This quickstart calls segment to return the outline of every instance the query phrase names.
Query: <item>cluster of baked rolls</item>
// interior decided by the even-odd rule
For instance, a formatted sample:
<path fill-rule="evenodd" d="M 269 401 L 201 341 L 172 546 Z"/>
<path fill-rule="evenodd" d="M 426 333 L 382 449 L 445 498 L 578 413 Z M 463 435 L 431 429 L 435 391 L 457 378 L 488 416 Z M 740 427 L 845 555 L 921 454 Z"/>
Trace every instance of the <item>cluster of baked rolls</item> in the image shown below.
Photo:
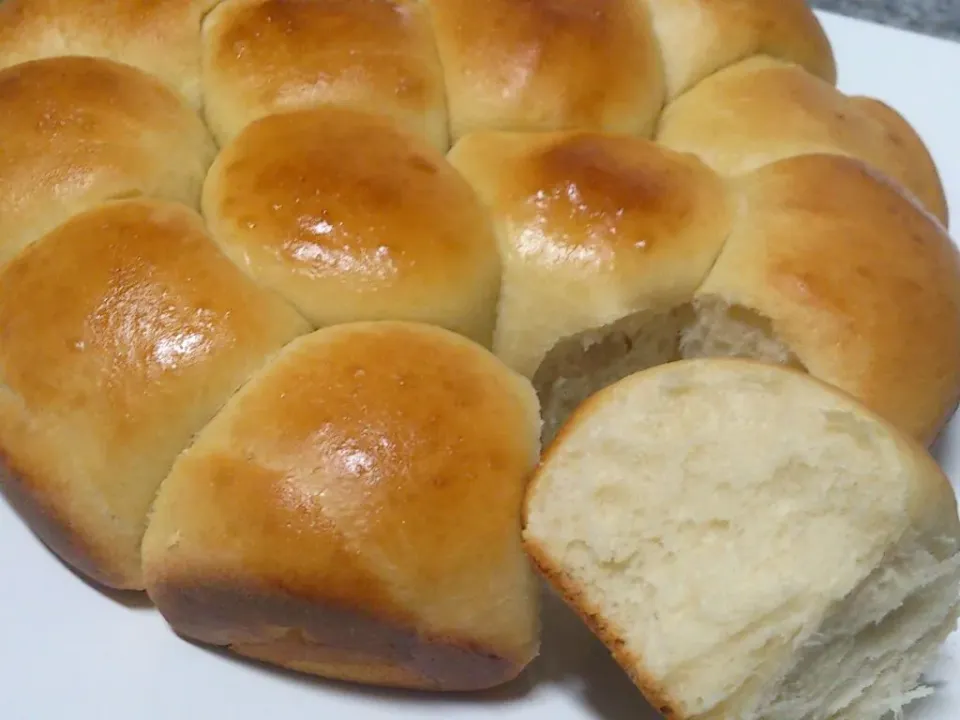
<path fill-rule="evenodd" d="M 354 0 L 8 0 L 0 6 L 0 474 L 5 495 L 44 544 L 80 574 L 109 587 L 146 592 L 178 633 L 262 660 L 322 676 L 379 684 L 449 690 L 485 688 L 514 678 L 539 652 L 538 585 L 520 534 L 523 497 L 542 450 L 585 399 L 642 369 L 693 358 L 737 357 L 790 367 L 848 395 L 922 446 L 934 440 L 960 399 L 960 257 L 947 232 L 948 210 L 936 166 L 922 140 L 899 112 L 877 100 L 841 94 L 832 50 L 821 25 L 803 0 Z"/>

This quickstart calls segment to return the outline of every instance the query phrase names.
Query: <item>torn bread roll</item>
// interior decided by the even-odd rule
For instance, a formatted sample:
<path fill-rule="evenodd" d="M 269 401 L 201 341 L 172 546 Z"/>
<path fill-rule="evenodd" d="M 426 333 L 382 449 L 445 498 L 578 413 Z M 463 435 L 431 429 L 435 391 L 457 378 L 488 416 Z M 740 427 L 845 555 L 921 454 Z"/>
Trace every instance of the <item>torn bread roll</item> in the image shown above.
<path fill-rule="evenodd" d="M 932 443 L 957 406 L 960 391 L 960 255 L 942 225 L 890 181 L 853 158 L 836 155 L 808 155 L 781 160 L 735 179 L 730 188 L 738 209 L 717 260 L 688 300 L 669 308 L 650 308 L 557 340 L 533 374 L 545 414 L 545 440 L 550 438 L 568 414 L 598 389 L 637 370 L 675 359 L 705 356 L 744 356 L 799 368 L 851 394 L 922 443 Z M 610 285 L 598 276 L 596 288 Z"/>
<path fill-rule="evenodd" d="M 704 359 L 675 362 L 629 376 L 592 397 L 580 408 L 553 443 L 529 487 L 524 510 L 524 543 L 545 577 L 600 638 L 651 703 L 670 720 L 814 720 L 883 717 L 931 691 L 921 686 L 921 675 L 957 622 L 960 603 L 960 533 L 956 499 L 947 478 L 920 445 L 840 391 L 797 371 L 747 360 Z"/>
<path fill-rule="evenodd" d="M 503 361 L 525 375 L 532 377 L 551 346 L 564 338 L 646 309 L 667 308 L 689 299 L 705 278 L 729 232 L 734 210 L 726 188 L 718 175 L 693 156 L 665 150 L 644 139 L 609 133 L 564 131 L 553 133 L 476 132 L 460 141 L 447 156 L 451 163 L 471 184 L 491 215 L 498 238 L 503 268 L 494 350 Z"/>
<path fill-rule="evenodd" d="M 290 344 L 235 396 L 180 457 L 159 491 L 142 549 L 147 592 L 172 627 L 182 635 L 281 666 L 321 676 L 382 685 L 450 691 L 486 688 L 514 678 L 536 655 L 539 643 L 538 584 L 520 543 L 519 512 L 526 484 L 539 456 L 539 413 L 533 388 L 482 347 L 454 333 L 427 325 L 388 322 L 348 324 L 321 330 Z"/>

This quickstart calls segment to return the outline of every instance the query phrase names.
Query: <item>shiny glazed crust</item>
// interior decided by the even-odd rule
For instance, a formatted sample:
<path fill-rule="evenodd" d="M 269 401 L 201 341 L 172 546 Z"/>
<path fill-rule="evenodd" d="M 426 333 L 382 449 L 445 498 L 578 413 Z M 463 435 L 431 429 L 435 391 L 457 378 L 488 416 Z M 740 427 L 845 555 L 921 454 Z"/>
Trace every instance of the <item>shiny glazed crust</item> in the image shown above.
<path fill-rule="evenodd" d="M 19 64 L 0 71 L 0 130 L 5 142 L 0 161 L 0 262 L 6 261 L 31 242 L 75 214 L 110 199 L 144 195 L 177 201 L 196 209 L 199 205 L 201 186 L 217 150 L 201 120 L 154 77 L 132 67 L 107 60 L 85 57 L 56 57 Z"/>
<path fill-rule="evenodd" d="M 574 131 L 546 133 L 475 133 L 456 145 L 448 158 L 472 184 L 495 218 L 504 270 L 494 350 L 506 364 L 532 377 L 543 356 L 558 339 L 650 307 L 669 307 L 688 299 L 706 277 L 731 229 L 734 199 L 719 176 L 692 155 L 669 152 L 642 138 Z"/>
<path fill-rule="evenodd" d="M 325 329 L 294 342 L 237 394 L 177 461 L 157 497 L 142 550 L 148 592 L 163 613 L 182 633 L 291 667 L 341 667 L 340 678 L 359 673 L 387 684 L 453 689 L 488 687 L 513 677 L 535 655 L 537 644 L 536 585 L 514 529 L 527 479 L 539 455 L 539 410 L 530 385 L 477 345 L 453 333 L 423 324 L 353 323 Z"/>
<path fill-rule="evenodd" d="M 282 294 L 318 327 L 358 320 L 409 320 L 441 325 L 489 346 L 493 332 L 500 278 L 500 261 L 490 221 L 468 183 L 444 160 L 444 155 L 418 136 L 398 131 L 386 118 L 330 106 L 282 112 L 253 122 L 222 150 L 206 180 L 202 207 L 214 238 L 227 255 L 255 279 Z"/>
<path fill-rule="evenodd" d="M 177 203 L 131 199 L 103 205 L 73 218 L 19 255 L 0 272 L 0 445 L 13 502 L 31 516 L 45 519 L 36 528 L 41 538 L 54 550 L 99 582 L 126 589 L 142 589 L 139 548 L 149 506 L 176 455 L 269 355 L 309 328 L 281 299 L 257 288 L 213 246 L 198 214 Z"/>
<path fill-rule="evenodd" d="M 75 55 L 112 59 L 138 68 L 159 78 L 176 91 L 194 108 L 202 106 L 198 33 L 203 16 L 218 4 L 217 0 L 64 0 L 7 0 L 0 5 L 0 67 L 10 66 L 34 59 Z"/>
<path fill-rule="evenodd" d="M 387 117 L 402 128 L 421 135 L 442 152 L 449 144 L 443 72 L 433 42 L 427 6 L 417 0 L 394 2 L 356 2 L 352 0 L 230 0 L 221 3 L 207 16 L 203 29 L 204 96 L 207 121 L 222 146 L 249 122 L 274 112 L 326 104 L 346 107 Z"/>
<path fill-rule="evenodd" d="M 574 333 L 714 293 L 767 314 L 814 375 L 842 386 L 918 438 L 932 439 L 960 395 L 959 260 L 947 236 L 943 188 L 925 143 L 893 107 L 838 92 L 834 56 L 816 15 L 800 0 L 8 0 L 0 10 L 0 487 L 41 540 L 74 569 L 104 585 L 149 592 L 176 631 L 270 662 L 328 677 L 439 690 L 487 687 L 515 676 L 536 653 L 535 600 L 519 538 L 517 504 L 537 435 L 529 378 L 552 345 Z M 290 478 L 319 473 L 323 434 L 339 428 L 358 444 L 371 439 L 359 411 L 393 417 L 384 438 L 419 455 L 403 476 L 423 493 L 410 506 L 368 491 L 358 470 L 344 471 L 343 516 L 328 520 L 329 507 L 292 505 L 273 462 L 285 461 Z M 709 103 L 744 113 L 727 136 L 702 146 Z M 417 528 L 399 560 L 379 546 L 377 520 Z M 428 481 L 439 467 L 456 468 L 480 484 L 458 495 Z M 432 367 L 442 378 L 414 396 L 397 390 L 399 367 L 417 377 Z M 231 505 L 211 477 L 228 465 L 246 494 Z M 285 425 L 314 456 L 287 454 L 272 429 Z M 384 479 L 402 476 L 385 449 L 370 460 Z M 335 385 L 345 393 L 336 408 L 309 405 Z M 363 397 L 362 370 L 383 390 Z M 869 255 L 866 234 L 888 253 Z M 472 447 L 488 465 L 462 459 Z"/>
<path fill-rule="evenodd" d="M 440 56 L 445 70 L 453 140 L 479 130 L 552 130 L 580 128 L 649 134 L 664 98 L 662 68 L 649 17 L 640 3 L 630 0 L 584 0 L 558 3 L 541 0 L 518 3 L 511 0 L 445 0 L 431 4 Z"/>

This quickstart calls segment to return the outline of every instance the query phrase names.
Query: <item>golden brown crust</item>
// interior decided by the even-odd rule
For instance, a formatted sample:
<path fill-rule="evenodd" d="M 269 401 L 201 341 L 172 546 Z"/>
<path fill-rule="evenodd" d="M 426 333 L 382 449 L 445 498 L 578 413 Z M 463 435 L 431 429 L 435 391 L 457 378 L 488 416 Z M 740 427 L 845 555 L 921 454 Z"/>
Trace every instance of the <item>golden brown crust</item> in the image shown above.
<path fill-rule="evenodd" d="M 0 264 L 70 216 L 107 199 L 141 194 L 176 200 L 197 208 L 204 177 L 216 149 L 200 119 L 156 79 L 133 68 L 99 58 L 65 57 L 30 62 L 0 71 L 0 135 L 3 139 L 0 169 Z"/>
<path fill-rule="evenodd" d="M 452 136 L 454 141 L 471 132 L 482 130 L 557 130 L 574 128 L 648 134 L 663 103 L 663 77 L 658 50 L 646 14 L 635 0 L 435 0 L 430 3 L 436 31 L 437 44 L 445 71 Z"/>
<path fill-rule="evenodd" d="M 246 124 L 271 112 L 329 104 L 390 116 L 401 127 L 421 135 L 442 152 L 449 147 L 442 71 L 434 45 L 426 7 L 417 0 L 225 0 L 207 18 L 204 25 L 204 83 L 207 119 L 222 146 Z"/>
<path fill-rule="evenodd" d="M 451 151 L 450 160 L 474 186 L 494 217 L 500 240 L 504 274 L 495 346 L 498 356 L 519 372 L 531 377 L 549 347 L 564 337 L 650 307 L 671 306 L 689 298 L 705 277 L 720 250 L 729 228 L 732 212 L 723 183 L 716 174 L 692 156 L 673 153 L 640 138 L 589 132 L 561 132 L 535 135 L 523 133 L 481 133 L 466 137 Z"/>
<path fill-rule="evenodd" d="M 524 663 L 458 637 L 428 637 L 416 631 L 416 617 L 394 617 L 384 620 L 385 598 L 377 598 L 376 615 L 330 606 L 319 612 L 315 600 L 300 599 L 282 587 L 252 585 L 248 582 L 220 583 L 208 576 L 192 580 L 181 577 L 150 589 L 151 596 L 175 630 L 187 637 L 228 648 L 239 655 L 325 678 L 400 688 L 445 691 L 477 690 L 497 686 L 514 678 L 524 669 Z"/>
<path fill-rule="evenodd" d="M 39 483 L 14 465 L 7 453 L 0 446 L 0 495 L 6 500 L 35 536 L 39 540 L 64 562 L 89 579 L 108 587 L 122 586 L 125 582 L 123 575 L 113 570 L 106 554 L 85 539 L 82 532 L 74 528 L 70 518 L 48 497 L 33 490 Z M 0 396 L 10 392 L 4 387 L 0 387 Z"/>
<path fill-rule="evenodd" d="M 727 66 L 754 55 L 767 55 L 796 63 L 832 84 L 836 83 L 837 71 L 833 50 L 824 29 L 806 0 L 643 0 L 649 10 L 664 60 L 667 100 L 673 100 L 711 74 Z"/>
<path fill-rule="evenodd" d="M 177 462 L 160 490 L 142 549 L 149 594 L 173 626 L 189 636 L 308 671 L 343 661 L 337 676 L 403 678 L 418 686 L 448 689 L 481 688 L 515 675 L 537 653 L 536 585 L 520 544 L 517 520 L 525 484 L 538 456 L 539 417 L 533 389 L 478 345 L 437 327 L 400 323 L 361 323 L 327 328 L 295 342 L 228 403 Z"/>
<path fill-rule="evenodd" d="M 740 182 L 742 208 L 732 234 L 709 277 L 697 293 L 751 308 L 772 321 L 774 331 L 813 375 L 848 392 L 922 442 L 930 442 L 957 406 L 960 386 L 960 254 L 940 224 L 900 192 L 893 183 L 870 171 L 863 163 L 842 156 L 810 155 L 783 160 L 744 176 Z"/>
<path fill-rule="evenodd" d="M 215 249 L 196 214 L 179 205 L 157 201 L 135 200 L 108 204 L 73 218 L 20 254 L 0 275 L 0 445 L 6 468 L 6 490 L 43 540 L 68 563 L 105 585 L 126 589 L 141 589 L 139 543 L 153 495 L 177 453 L 266 356 L 309 327 L 287 305 L 254 286 Z"/>
<path fill-rule="evenodd" d="M 103 57 L 136 67 L 156 76 L 178 92 L 195 109 L 202 104 L 200 81 L 200 26 L 203 15 L 217 4 L 216 0 L 55 0 L 7 0 L 0 4 L 0 68 L 34 59 L 72 55 Z"/>
<path fill-rule="evenodd" d="M 930 150 L 917 130 L 894 108 L 875 98 L 856 96 L 851 98 L 854 107 L 873 118 L 885 128 L 889 142 L 898 148 L 902 157 L 909 158 L 909 164 L 905 164 L 901 170 L 903 174 L 902 181 L 906 187 L 912 190 L 931 213 L 939 219 L 946 227 L 950 223 L 950 214 L 946 193 L 938 168 Z"/>
<path fill-rule="evenodd" d="M 490 221 L 467 182 L 449 165 L 443 155 L 420 138 L 398 130 L 387 120 L 339 108 L 328 107 L 273 115 L 251 124 L 219 155 L 208 177 L 203 200 L 204 213 L 218 243 L 249 275 L 287 297 L 317 326 L 360 320 L 398 319 L 433 323 L 462 333 L 486 345 L 491 343 L 500 278 L 500 262 Z"/>
<path fill-rule="evenodd" d="M 702 81 L 664 110 L 657 132 L 657 142 L 678 151 L 694 153 L 720 173 L 733 174 L 745 173 L 784 158 L 807 153 L 837 153 L 859 158 L 902 184 L 925 204 L 928 210 L 945 222 L 947 215 L 944 190 L 936 168 L 922 140 L 897 112 L 875 100 L 847 97 L 829 83 L 809 73 L 800 66 L 758 56 L 729 67 Z"/>
<path fill-rule="evenodd" d="M 436 324 L 495 348 L 508 365 L 530 376 L 556 339 L 638 312 L 688 301 L 711 269 L 735 221 L 732 187 L 704 162 L 648 144 L 666 99 L 696 115 L 686 145 L 665 129 L 664 141 L 699 153 L 734 152 L 734 136 L 768 146 L 734 183 L 745 200 L 733 239 L 705 289 L 767 313 L 810 369 L 929 441 L 960 401 L 960 265 L 941 228 L 889 188 L 839 160 L 757 167 L 793 154 L 830 151 L 862 157 L 904 184 L 946 223 L 946 200 L 930 152 L 904 118 L 877 100 L 839 97 L 830 42 L 803 0 L 20 0 L 0 4 L 0 295 L 0 490 L 43 542 L 77 571 L 112 588 L 147 589 L 172 627 L 186 636 L 300 672 L 365 683 L 437 690 L 481 690 L 515 678 L 537 652 L 535 589 L 516 526 L 526 473 L 536 460 L 537 416 L 532 389 L 462 338 L 402 323 L 339 327 L 303 339 L 273 360 L 285 343 L 315 327 L 359 320 L 403 319 Z M 721 122 L 696 105 L 726 75 L 708 76 L 757 53 L 798 64 L 763 91 L 765 104 L 801 106 L 809 123 L 786 130 L 780 115 L 741 110 L 723 140 L 702 141 Z M 679 720 L 683 713 L 575 586 L 532 540 L 526 551 L 662 713 Z M 226 149 L 208 177 L 203 205 L 219 252 L 193 209 L 217 148 L 194 110 L 203 114 Z M 157 511 L 140 549 L 156 488 L 166 476 Z M 739 91 L 727 88 L 710 102 L 721 110 Z M 258 370 L 257 377 L 220 412 L 225 402 Z M 751 160 L 742 144 L 731 163 Z M 199 441 L 167 472 L 198 432 Z"/>

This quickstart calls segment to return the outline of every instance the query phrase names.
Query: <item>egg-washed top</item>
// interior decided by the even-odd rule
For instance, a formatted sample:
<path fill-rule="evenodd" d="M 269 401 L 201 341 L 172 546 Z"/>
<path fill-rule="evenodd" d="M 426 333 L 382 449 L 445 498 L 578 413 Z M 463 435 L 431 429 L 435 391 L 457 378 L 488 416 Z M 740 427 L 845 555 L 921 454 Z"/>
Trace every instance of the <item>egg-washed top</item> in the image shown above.
<path fill-rule="evenodd" d="M 930 440 L 960 397 L 960 261 L 948 235 L 945 194 L 933 160 L 919 135 L 896 110 L 875 99 L 846 96 L 836 88 L 837 69 L 825 30 L 802 0 L 157 0 L 8 0 L 0 5 L 0 445 L 0 457 L 21 494 L 73 532 L 47 532 L 60 553 L 109 585 L 140 587 L 137 549 L 151 498 L 176 456 L 246 379 L 288 343 L 319 328 L 355 321 L 400 320 L 441 326 L 489 348 L 510 368 L 529 377 L 558 340 L 651 308 L 671 307 L 711 292 L 764 313 L 811 373 L 848 391 L 910 433 Z M 143 474 L 134 494 L 107 480 L 128 470 Z M 107 529 L 92 541 L 71 518 L 79 513 Z M 66 444 L 83 448 L 74 462 L 56 458 Z M 150 446 L 150 462 L 137 464 L 132 451 Z"/>

